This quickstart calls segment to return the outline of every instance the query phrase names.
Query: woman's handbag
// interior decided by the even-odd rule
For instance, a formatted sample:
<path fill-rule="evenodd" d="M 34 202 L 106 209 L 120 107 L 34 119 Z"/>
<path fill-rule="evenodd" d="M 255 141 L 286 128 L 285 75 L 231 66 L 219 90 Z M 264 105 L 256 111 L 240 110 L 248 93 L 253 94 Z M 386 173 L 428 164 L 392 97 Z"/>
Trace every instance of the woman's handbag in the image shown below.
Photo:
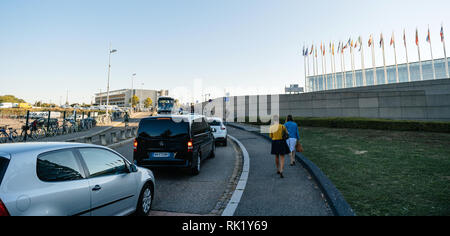
<path fill-rule="evenodd" d="M 284 141 L 285 139 L 285 141 L 289 139 L 290 138 L 289 134 L 286 129 L 285 126 L 282 126 L 282 137 Z"/>
<path fill-rule="evenodd" d="M 301 153 L 305 151 L 304 150 L 300 142 L 298 141 L 296 145 L 296 151 Z"/>

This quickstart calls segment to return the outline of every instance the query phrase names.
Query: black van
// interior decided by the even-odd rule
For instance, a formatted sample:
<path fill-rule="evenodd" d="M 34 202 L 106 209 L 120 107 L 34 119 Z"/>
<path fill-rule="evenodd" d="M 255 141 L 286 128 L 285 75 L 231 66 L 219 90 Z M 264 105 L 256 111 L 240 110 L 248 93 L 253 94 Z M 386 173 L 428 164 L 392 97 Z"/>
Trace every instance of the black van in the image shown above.
<path fill-rule="evenodd" d="M 134 161 L 136 165 L 149 168 L 156 167 L 176 167 L 189 168 L 192 172 L 195 176 L 200 172 L 201 166 L 201 161 L 206 158 L 215 156 L 215 143 L 213 133 L 214 129 L 210 127 L 206 121 L 205 117 L 197 115 L 185 115 L 181 116 L 170 115 L 166 116 L 161 116 L 145 118 L 140 121 L 138 131 L 138 135 L 134 142 Z"/>

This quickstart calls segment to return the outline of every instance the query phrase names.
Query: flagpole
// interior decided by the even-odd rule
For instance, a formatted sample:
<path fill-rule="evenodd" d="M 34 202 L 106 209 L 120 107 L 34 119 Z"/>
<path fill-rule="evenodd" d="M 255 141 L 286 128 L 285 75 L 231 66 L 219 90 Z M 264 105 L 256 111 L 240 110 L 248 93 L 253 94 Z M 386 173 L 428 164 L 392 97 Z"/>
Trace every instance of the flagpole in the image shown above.
<path fill-rule="evenodd" d="M 317 77 L 319 76 L 318 62 L 317 53 L 317 48 L 315 48 L 315 53 L 316 69 L 316 77 L 315 81 L 316 91 L 319 91 L 319 82 Z"/>
<path fill-rule="evenodd" d="M 399 83 L 399 75 L 398 66 L 397 55 L 396 51 L 395 36 L 393 31 L 392 40 L 391 38 L 393 45 L 394 50 L 394 54 L 396 69 L 396 82 Z"/>
<path fill-rule="evenodd" d="M 385 45 L 383 36 L 381 33 L 381 38 L 382 42 L 381 42 L 383 58 L 384 68 L 385 85 L 386 84 L 388 84 L 387 71 L 386 65 L 385 50 Z"/>
<path fill-rule="evenodd" d="M 333 41 L 333 54 L 332 52 L 333 60 L 334 76 L 334 88 L 336 89 L 338 88 L 337 83 L 337 77 L 336 64 L 335 53 L 335 49 L 334 51 L 335 45 Z"/>
<path fill-rule="evenodd" d="M 421 58 L 420 51 L 418 31 L 417 27 L 416 29 L 416 43 L 418 50 L 419 67 L 420 71 L 420 79 L 423 80 L 423 71 Z"/>
<path fill-rule="evenodd" d="M 373 37 L 371 34 L 370 38 L 371 36 L 372 44 L 371 42 L 372 56 L 373 71 L 374 77 L 374 85 L 377 85 L 378 84 L 377 80 L 376 65 L 375 57 L 374 46 Z"/>
<path fill-rule="evenodd" d="M 345 69 L 346 71 L 345 58 L 345 50 L 342 50 L 343 66 L 344 75 L 343 80 L 343 84 L 344 88 L 347 88 L 346 81 L 346 73 Z"/>
<path fill-rule="evenodd" d="M 327 73 L 326 54 L 325 56 L 326 51 L 325 48 L 325 44 L 322 46 L 324 47 L 322 53 L 323 53 L 322 56 L 324 63 L 324 90 L 328 90 L 327 81 L 328 78 Z"/>
<path fill-rule="evenodd" d="M 356 87 L 356 81 L 355 66 L 353 50 L 353 45 L 350 45 L 351 60 L 352 76 L 352 87 Z"/>
<path fill-rule="evenodd" d="M 363 86 L 367 86 L 366 75 L 365 71 L 364 54 L 364 49 L 363 42 L 361 37 L 360 35 L 359 40 L 361 51 L 361 63 L 363 78 Z"/>
<path fill-rule="evenodd" d="M 431 41 L 431 37 L 429 27 L 428 25 L 428 38 L 430 47 L 430 51 L 432 62 L 433 75 L 433 79 L 436 80 L 436 74 L 434 61 L 432 47 Z"/>
<path fill-rule="evenodd" d="M 305 49 L 305 47 L 303 47 L 304 64 L 305 78 L 305 89 L 304 89 L 306 93 L 307 88 L 306 90 L 307 84 L 307 70 L 306 65 L 307 55 Z"/>
<path fill-rule="evenodd" d="M 441 30 L 441 40 L 443 44 L 443 46 L 445 61 L 446 77 L 446 78 L 450 78 L 449 73 L 448 63 L 448 59 L 446 54 L 446 50 L 445 39 L 443 29 L 443 25 L 442 23 Z"/>
<path fill-rule="evenodd" d="M 330 49 L 329 53 L 330 51 L 330 64 L 331 74 L 330 72 L 331 76 L 331 86 L 333 90 L 334 88 L 334 77 L 333 62 L 333 58 L 331 50 L 332 50 L 332 46 L 330 42 L 330 46 L 329 51 Z"/>
<path fill-rule="evenodd" d="M 404 42 L 406 57 L 407 68 L 408 74 L 408 82 L 411 82 L 410 64 L 409 63 L 408 52 L 406 40 L 406 33 L 404 28 Z"/>

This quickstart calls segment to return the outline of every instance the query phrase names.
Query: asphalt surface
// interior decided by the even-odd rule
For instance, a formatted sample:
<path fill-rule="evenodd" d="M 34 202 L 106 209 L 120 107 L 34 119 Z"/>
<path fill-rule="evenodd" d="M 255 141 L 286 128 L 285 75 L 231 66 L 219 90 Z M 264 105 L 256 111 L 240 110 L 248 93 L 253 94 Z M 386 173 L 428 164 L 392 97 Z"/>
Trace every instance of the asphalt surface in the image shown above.
<path fill-rule="evenodd" d="M 235 163 L 236 153 L 230 142 L 226 147 L 219 145 L 216 146 L 216 157 L 204 160 L 202 164 L 202 168 L 200 174 L 196 176 L 192 176 L 189 172 L 181 169 L 168 168 L 164 169 L 153 169 L 156 181 L 155 198 L 152 208 L 153 211 L 179 213 L 180 214 L 189 214 L 208 215 L 215 208 L 218 201 L 225 192 L 229 180 L 233 173 Z M 132 142 L 121 147 L 114 149 L 132 162 Z"/>
<path fill-rule="evenodd" d="M 271 142 L 258 135 L 228 126 L 228 132 L 242 143 L 248 151 L 250 158 L 250 167 L 249 176 L 246 188 L 234 216 L 325 216 L 332 215 L 331 211 L 323 197 L 321 191 L 305 169 L 298 163 L 294 166 L 290 166 L 290 160 L 286 155 L 285 162 L 284 179 L 281 179 L 277 173 L 274 156 L 270 154 Z"/>

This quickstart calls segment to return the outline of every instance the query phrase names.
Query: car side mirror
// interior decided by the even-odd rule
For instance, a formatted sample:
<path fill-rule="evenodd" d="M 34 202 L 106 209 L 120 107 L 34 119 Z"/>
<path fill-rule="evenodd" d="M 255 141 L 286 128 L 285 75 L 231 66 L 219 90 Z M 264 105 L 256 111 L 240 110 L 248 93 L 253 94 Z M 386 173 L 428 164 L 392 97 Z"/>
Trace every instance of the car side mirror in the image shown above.
<path fill-rule="evenodd" d="M 138 171 L 136 165 L 132 164 L 130 166 L 130 172 L 133 173 Z"/>

